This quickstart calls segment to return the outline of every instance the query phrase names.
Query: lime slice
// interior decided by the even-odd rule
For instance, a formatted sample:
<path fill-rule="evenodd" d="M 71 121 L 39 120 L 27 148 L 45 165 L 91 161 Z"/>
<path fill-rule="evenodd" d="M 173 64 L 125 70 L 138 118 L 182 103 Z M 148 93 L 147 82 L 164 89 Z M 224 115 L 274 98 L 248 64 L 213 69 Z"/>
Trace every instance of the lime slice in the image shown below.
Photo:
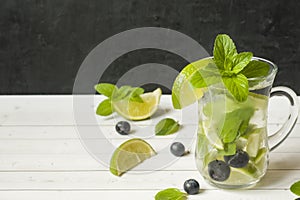
<path fill-rule="evenodd" d="M 213 62 L 212 58 L 205 58 L 192 63 L 186 66 L 179 74 L 176 78 L 173 85 L 172 90 L 172 97 L 173 107 L 176 109 L 181 109 L 193 103 L 199 99 L 203 96 L 204 89 L 202 88 L 193 88 L 191 84 L 190 85 L 190 80 L 193 74 L 197 72 L 201 68 L 206 66 L 210 63 L 214 63 Z"/>
<path fill-rule="evenodd" d="M 148 143 L 141 139 L 138 139 L 134 138 L 136 139 L 131 139 L 125 142 L 118 147 L 114 152 L 110 162 L 110 169 L 111 173 L 117 176 L 121 176 L 122 174 L 131 169 L 140 163 L 154 155 L 156 155 L 156 153 L 154 150 Z"/>
<path fill-rule="evenodd" d="M 260 146 L 260 134 L 255 134 L 257 133 L 249 135 L 247 144 L 246 151 L 249 155 L 251 157 L 256 157 L 257 154 Z"/>
<path fill-rule="evenodd" d="M 251 179 L 255 178 L 258 172 L 258 170 L 256 166 L 252 163 L 250 162 L 245 166 L 247 167 L 241 168 L 231 168 L 232 172 L 233 172 L 232 177 L 233 178 L 238 181 L 242 181 L 243 180 L 247 181 L 247 179 Z"/>
<path fill-rule="evenodd" d="M 236 144 L 237 149 L 245 150 L 245 148 L 247 144 L 248 140 L 246 138 L 242 137 L 241 137 L 237 139 Z"/>
<path fill-rule="evenodd" d="M 256 109 L 263 110 L 265 112 L 266 108 L 267 110 L 268 104 L 268 97 L 264 95 L 254 93 L 250 92 L 249 93 L 247 102 L 248 101 L 253 103 Z"/>
<path fill-rule="evenodd" d="M 254 162 L 255 164 L 259 164 L 259 163 L 265 156 L 267 152 L 267 148 L 264 147 L 264 148 L 259 149 L 259 150 L 256 157 L 255 156 Z"/>
<path fill-rule="evenodd" d="M 118 102 L 113 102 L 113 107 L 116 112 L 120 115 L 127 119 L 132 120 L 141 120 L 146 119 L 150 117 L 155 113 L 158 108 L 159 103 L 162 92 L 160 88 L 159 88 L 152 92 L 146 93 L 145 93 L 139 96 L 142 98 L 143 102 L 138 102 L 126 100 L 116 101 Z"/>
<path fill-rule="evenodd" d="M 210 120 L 207 120 L 202 122 L 203 124 L 203 131 L 207 139 L 211 145 L 219 150 L 223 150 L 224 148 L 223 143 L 219 137 L 217 133 L 217 130 L 214 129 L 215 126 L 213 124 L 212 125 Z"/>

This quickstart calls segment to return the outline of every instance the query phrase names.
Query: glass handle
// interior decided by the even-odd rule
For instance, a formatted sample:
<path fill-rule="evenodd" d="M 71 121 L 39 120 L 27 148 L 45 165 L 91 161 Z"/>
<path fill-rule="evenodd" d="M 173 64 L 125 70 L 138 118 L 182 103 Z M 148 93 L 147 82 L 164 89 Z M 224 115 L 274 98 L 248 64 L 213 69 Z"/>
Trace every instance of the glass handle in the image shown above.
<path fill-rule="evenodd" d="M 270 96 L 272 97 L 275 96 L 283 96 L 287 97 L 290 102 L 290 113 L 288 118 L 281 128 L 274 134 L 268 137 L 269 146 L 271 151 L 278 147 L 288 136 L 291 132 L 295 125 L 297 121 L 299 110 L 299 103 L 298 98 L 295 92 L 291 89 L 283 86 L 278 86 L 280 87 L 276 87 L 272 88 Z"/>

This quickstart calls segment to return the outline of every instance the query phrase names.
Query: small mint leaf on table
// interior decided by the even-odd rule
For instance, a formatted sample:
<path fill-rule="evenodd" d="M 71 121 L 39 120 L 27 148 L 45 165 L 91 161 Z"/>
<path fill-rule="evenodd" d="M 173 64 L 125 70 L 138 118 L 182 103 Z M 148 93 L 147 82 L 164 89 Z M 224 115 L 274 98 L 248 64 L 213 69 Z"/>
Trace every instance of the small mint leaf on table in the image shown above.
<path fill-rule="evenodd" d="M 113 113 L 113 109 L 111 104 L 111 100 L 109 99 L 107 99 L 103 101 L 98 105 L 96 112 L 96 114 L 103 116 L 107 116 Z"/>
<path fill-rule="evenodd" d="M 293 184 L 292 185 L 290 188 L 290 191 L 299 196 L 300 196 L 300 181 L 299 181 L 297 182 L 296 182 Z"/>
<path fill-rule="evenodd" d="M 269 64 L 266 63 L 261 61 L 255 60 L 253 60 L 248 63 L 248 65 L 240 72 L 248 78 L 252 78 L 265 76 L 268 75 L 270 68 Z"/>
<path fill-rule="evenodd" d="M 242 102 L 246 100 L 248 96 L 248 89 L 249 89 L 247 77 L 242 74 L 239 74 L 235 75 L 230 76 L 232 77 L 226 76 L 222 77 L 224 83 L 229 92 L 232 94 L 237 101 Z"/>
<path fill-rule="evenodd" d="M 163 190 L 159 192 L 155 195 L 155 200 L 186 200 L 187 198 L 187 194 L 175 188 L 169 188 L 164 190 Z"/>
<path fill-rule="evenodd" d="M 164 120 L 159 121 L 155 127 L 155 134 L 159 136 L 169 135 L 174 133 L 177 132 L 180 126 L 180 124 L 173 119 L 169 118 L 162 119 Z"/>
<path fill-rule="evenodd" d="M 224 34 L 218 34 L 216 38 L 214 44 L 214 51 L 213 49 L 214 61 L 215 63 L 219 69 L 224 69 L 224 63 L 226 58 L 230 57 L 230 58 L 237 54 L 236 46 L 235 45 L 231 38 L 228 35 Z"/>
<path fill-rule="evenodd" d="M 94 87 L 97 92 L 104 95 L 105 96 L 109 98 L 111 98 L 113 94 L 117 89 L 118 88 L 114 85 L 109 83 L 102 83 L 95 85 L 95 87 Z"/>

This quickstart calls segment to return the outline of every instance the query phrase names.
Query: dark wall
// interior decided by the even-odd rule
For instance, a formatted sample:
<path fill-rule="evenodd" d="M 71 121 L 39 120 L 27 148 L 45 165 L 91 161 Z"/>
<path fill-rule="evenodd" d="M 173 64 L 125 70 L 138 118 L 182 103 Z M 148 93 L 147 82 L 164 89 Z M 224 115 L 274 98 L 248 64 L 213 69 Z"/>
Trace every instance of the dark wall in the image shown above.
<path fill-rule="evenodd" d="M 250 0 L 137 0 L 0 0 L 0 94 L 67 94 L 72 93 L 72 88 L 77 71 L 87 54 L 98 44 L 110 36 L 129 29 L 148 26 L 163 27 L 173 29 L 186 34 L 196 40 L 210 53 L 213 45 L 213 40 L 218 33 L 228 33 L 235 40 L 239 51 L 252 51 L 257 56 L 268 58 L 278 64 L 279 71 L 274 85 L 284 85 L 292 87 L 300 94 L 300 0 Z M 173 67 L 178 70 L 182 69 L 187 62 L 172 54 L 157 50 L 139 50 L 127 54 L 114 61 L 102 77 L 100 81 L 116 82 L 122 75 L 131 68 L 140 64 L 151 62 L 162 63 Z M 149 89 L 154 86 L 145 86 Z"/>

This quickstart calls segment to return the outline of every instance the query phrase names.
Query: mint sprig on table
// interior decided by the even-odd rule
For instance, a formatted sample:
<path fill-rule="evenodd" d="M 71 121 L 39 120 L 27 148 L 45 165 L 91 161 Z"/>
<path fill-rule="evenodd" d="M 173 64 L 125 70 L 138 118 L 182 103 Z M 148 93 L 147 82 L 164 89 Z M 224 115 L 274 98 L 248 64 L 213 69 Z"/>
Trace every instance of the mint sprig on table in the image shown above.
<path fill-rule="evenodd" d="M 292 185 L 290 188 L 290 191 L 297 195 L 298 196 L 300 196 L 300 181 L 298 181 L 293 184 Z"/>
<path fill-rule="evenodd" d="M 117 101 L 125 100 L 139 102 L 143 102 L 142 98 L 139 96 L 144 93 L 144 89 L 139 87 L 133 87 L 126 85 L 119 88 L 116 85 L 108 83 L 101 83 L 94 86 L 95 90 L 99 93 L 107 97 L 109 97 L 108 98 L 102 101 L 98 106 L 96 112 L 96 114 L 103 116 L 108 116 L 114 112 L 112 104 L 112 102 Z"/>
<path fill-rule="evenodd" d="M 173 188 L 170 188 L 163 190 L 159 192 L 155 195 L 155 200 L 186 200 L 187 198 L 187 194 L 183 192 L 182 193 L 179 189 Z"/>
<path fill-rule="evenodd" d="M 180 126 L 180 124 L 176 121 L 173 119 L 169 118 L 165 118 L 158 122 L 155 127 L 155 134 L 158 136 L 162 136 L 174 134 L 176 132 L 177 132 Z"/>
<path fill-rule="evenodd" d="M 206 87 L 210 85 L 215 84 L 219 82 L 223 82 L 225 86 L 237 101 L 243 102 L 247 99 L 249 90 L 248 78 L 262 77 L 267 75 L 269 71 L 269 64 L 256 60 L 252 60 L 253 56 L 252 52 L 244 52 L 238 53 L 235 45 L 231 38 L 225 34 L 219 34 L 216 38 L 214 43 L 213 56 L 213 60 L 216 66 L 209 64 L 205 67 L 199 70 L 199 73 L 195 73 L 191 79 L 191 83 L 195 88 L 199 88 Z"/>

